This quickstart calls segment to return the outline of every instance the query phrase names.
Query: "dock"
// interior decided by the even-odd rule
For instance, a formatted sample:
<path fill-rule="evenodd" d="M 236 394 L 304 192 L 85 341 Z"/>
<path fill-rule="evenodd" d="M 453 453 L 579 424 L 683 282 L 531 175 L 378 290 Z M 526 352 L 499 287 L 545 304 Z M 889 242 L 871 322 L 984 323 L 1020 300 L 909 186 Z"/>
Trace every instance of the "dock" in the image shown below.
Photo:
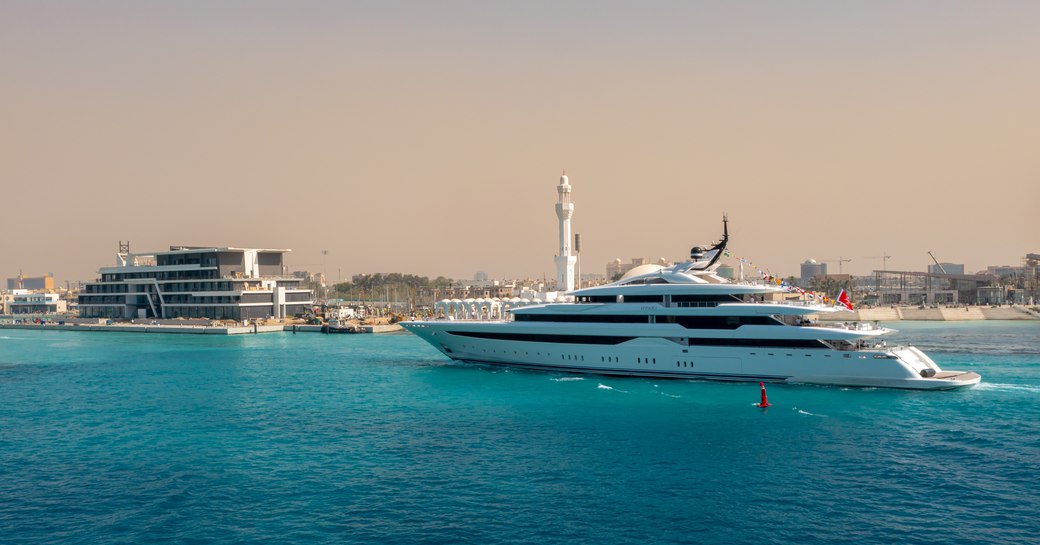
<path fill-rule="evenodd" d="M 359 325 L 358 327 L 362 330 L 361 333 L 386 333 L 400 331 L 404 331 L 404 328 L 398 324 L 378 324 L 374 325 Z M 296 325 L 288 324 L 283 326 L 284 331 L 289 332 L 293 331 L 295 326 L 296 332 L 323 333 L 323 325 Z"/>

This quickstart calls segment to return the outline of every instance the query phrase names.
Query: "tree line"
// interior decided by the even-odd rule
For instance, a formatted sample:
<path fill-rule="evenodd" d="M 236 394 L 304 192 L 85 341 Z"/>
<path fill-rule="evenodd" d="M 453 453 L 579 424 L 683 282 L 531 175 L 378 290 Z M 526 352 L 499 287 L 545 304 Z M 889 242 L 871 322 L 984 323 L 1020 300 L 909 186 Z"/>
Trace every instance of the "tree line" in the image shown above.
<path fill-rule="evenodd" d="M 336 297 L 359 299 L 384 298 L 389 294 L 391 298 L 399 300 L 414 299 L 419 291 L 434 288 L 447 288 L 453 281 L 440 275 L 432 280 L 425 276 L 397 273 L 375 273 L 354 276 L 351 281 L 336 284 L 332 287 Z"/>

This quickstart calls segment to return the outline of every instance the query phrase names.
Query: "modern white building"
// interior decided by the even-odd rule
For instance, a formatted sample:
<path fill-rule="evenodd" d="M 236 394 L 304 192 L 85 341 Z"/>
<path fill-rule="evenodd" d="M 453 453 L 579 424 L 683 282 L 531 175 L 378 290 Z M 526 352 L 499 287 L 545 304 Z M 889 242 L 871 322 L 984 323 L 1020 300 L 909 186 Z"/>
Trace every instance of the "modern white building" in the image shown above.
<path fill-rule="evenodd" d="M 27 290 L 15 289 L 5 296 L 5 313 L 16 314 L 51 314 L 68 312 L 67 302 L 61 299 L 58 293 L 34 293 Z"/>
<path fill-rule="evenodd" d="M 288 249 L 254 249 L 219 247 L 196 247 L 174 246 L 169 251 L 140 254 L 118 253 L 116 267 L 100 268 L 101 278 L 96 282 L 86 284 L 79 296 L 80 317 L 121 319 L 142 318 L 203 318 L 233 320 L 292 317 L 309 309 L 313 303 L 311 290 L 300 289 L 301 280 L 290 276 L 285 272 L 284 255 Z"/>

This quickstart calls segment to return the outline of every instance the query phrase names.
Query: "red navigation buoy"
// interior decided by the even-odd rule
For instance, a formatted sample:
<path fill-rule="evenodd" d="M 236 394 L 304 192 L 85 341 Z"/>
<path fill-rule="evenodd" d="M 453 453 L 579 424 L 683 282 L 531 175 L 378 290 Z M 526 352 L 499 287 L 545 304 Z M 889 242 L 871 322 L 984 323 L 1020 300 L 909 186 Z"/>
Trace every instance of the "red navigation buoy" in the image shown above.
<path fill-rule="evenodd" d="M 760 382 L 761 392 L 761 402 L 755 406 L 763 408 L 771 407 L 771 405 L 768 401 L 767 396 L 766 389 L 764 385 L 764 382 Z"/>

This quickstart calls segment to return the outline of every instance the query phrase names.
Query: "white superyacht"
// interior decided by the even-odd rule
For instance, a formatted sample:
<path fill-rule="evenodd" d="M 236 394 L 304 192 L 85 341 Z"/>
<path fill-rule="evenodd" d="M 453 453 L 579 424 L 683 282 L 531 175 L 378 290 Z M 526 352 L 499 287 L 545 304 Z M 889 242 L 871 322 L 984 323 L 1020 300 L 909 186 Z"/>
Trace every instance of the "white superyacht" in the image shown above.
<path fill-rule="evenodd" d="M 725 223 L 722 241 L 707 249 L 693 247 L 689 261 L 666 268 L 652 266 L 635 270 L 614 283 L 573 291 L 574 301 L 514 308 L 511 320 L 443 320 L 403 322 L 403 326 L 456 361 L 555 371 L 630 376 L 919 389 L 951 389 L 977 384 L 981 377 L 974 372 L 944 371 L 927 355 L 913 346 L 889 346 L 879 338 L 895 331 L 868 323 L 825 326 L 811 320 L 812 316 L 839 310 L 834 307 L 803 302 L 765 302 L 765 295 L 786 290 L 778 286 L 730 281 L 715 274 L 715 269 L 729 239 Z"/>

